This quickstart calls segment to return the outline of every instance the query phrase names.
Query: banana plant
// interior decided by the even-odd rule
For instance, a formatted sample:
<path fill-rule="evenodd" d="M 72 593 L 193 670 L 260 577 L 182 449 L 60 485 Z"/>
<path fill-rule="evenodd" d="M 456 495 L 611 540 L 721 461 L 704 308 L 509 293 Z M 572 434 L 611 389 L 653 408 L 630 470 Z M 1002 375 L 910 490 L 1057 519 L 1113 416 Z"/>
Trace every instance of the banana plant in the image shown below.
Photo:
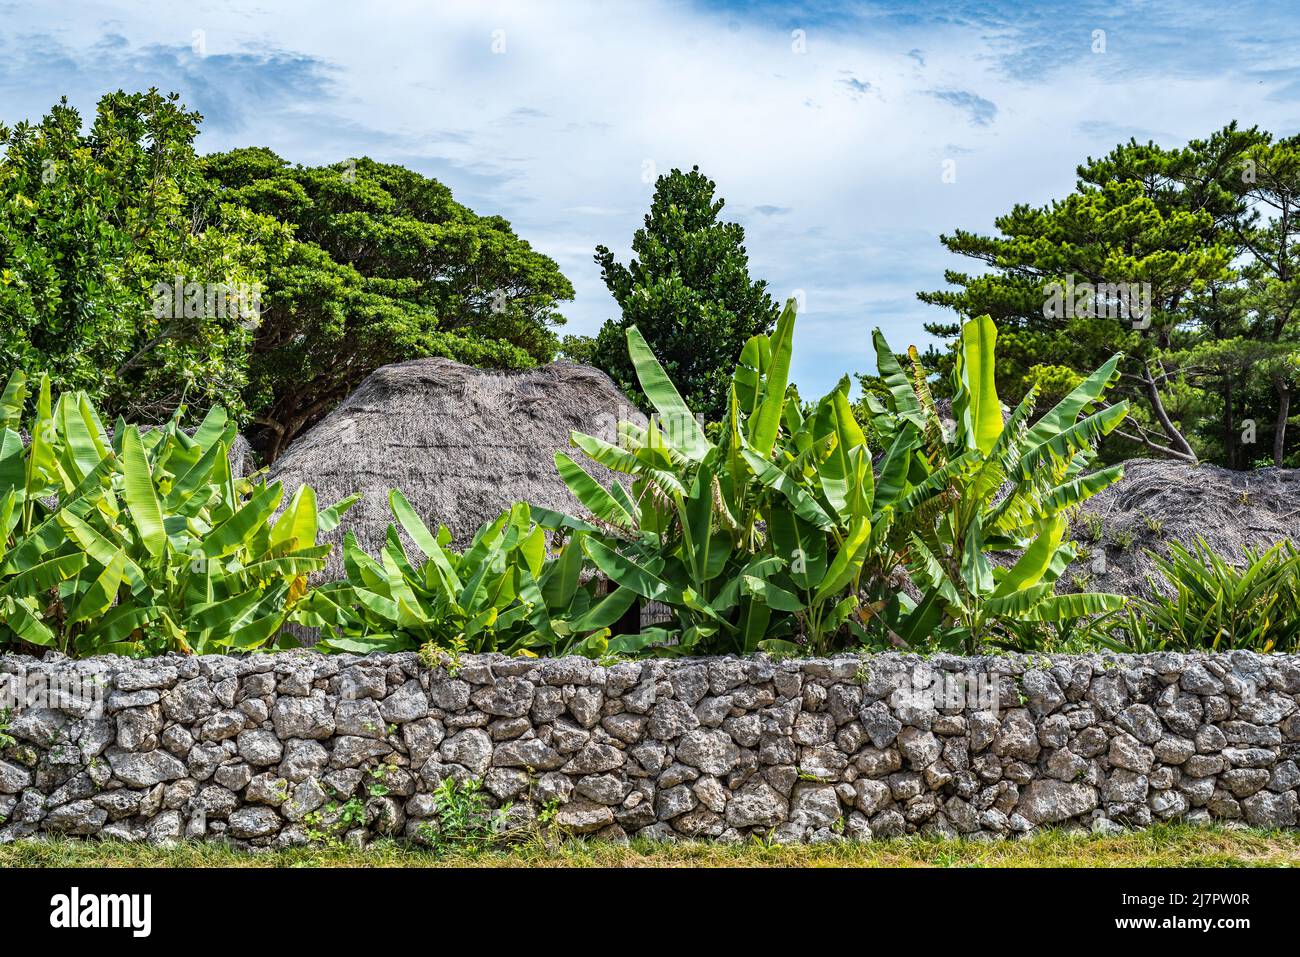
<path fill-rule="evenodd" d="M 307 576 L 323 567 L 330 546 L 317 544 L 318 532 L 331 530 L 356 496 L 320 511 L 311 488 L 300 488 L 274 521 L 284 491 L 279 483 L 268 486 L 232 476 L 227 454 L 236 429 L 219 406 L 211 410 L 191 437 L 178 426 L 183 409 L 164 427 L 144 432 L 119 420 L 110 440 L 85 393 L 67 391 L 53 401 L 48 377 L 39 380 L 26 444 L 17 430 L 28 400 L 28 381 L 20 371 L 9 376 L 0 405 L 0 644 L 42 646 L 77 655 L 110 653 L 137 655 L 173 650 L 188 653 L 258 649 L 271 643 L 309 590 Z"/>
<path fill-rule="evenodd" d="M 598 581 L 585 573 L 584 530 L 571 530 L 566 540 L 548 555 L 547 531 L 533 522 L 529 506 L 521 502 L 479 530 L 463 554 L 450 548 L 450 533 L 444 525 L 432 532 L 399 490 L 391 490 L 388 498 L 394 517 L 421 554 L 413 561 L 393 524 L 377 559 L 364 552 L 349 532 L 344 542 L 345 579 L 317 589 L 299 614 L 302 623 L 323 629 L 318 648 L 330 651 L 410 650 L 430 644 L 447 649 L 532 655 L 584 654 L 597 657 L 605 652 L 610 627 L 628 610 L 636 596 L 624 588 L 600 595 Z"/>
<path fill-rule="evenodd" d="M 674 609 L 679 632 L 672 636 L 658 628 L 612 638 L 609 649 L 619 653 L 691 654 L 720 647 L 744 651 L 772 648 L 771 643 L 790 633 L 789 622 L 773 621 L 772 610 L 792 612 L 803 610 L 799 600 L 778 582 L 785 563 L 773 556 L 739 550 L 720 513 L 727 507 L 720 502 L 718 477 L 709 462 L 698 468 L 686 493 L 675 493 L 666 521 L 675 527 L 670 548 L 653 533 L 644 533 L 633 541 L 620 541 L 589 534 L 582 544 L 594 567 L 613 584 L 643 600 L 662 602 Z"/>
<path fill-rule="evenodd" d="M 917 646 L 937 637 L 941 646 L 974 650 L 1018 622 L 1053 622 L 1111 613 L 1123 604 L 1122 596 L 1100 593 L 1056 593 L 1056 584 L 1077 551 L 1064 537 L 1069 511 L 1122 477 L 1121 465 L 1089 472 L 1098 441 L 1122 422 L 1128 406 L 1123 402 L 1098 408 L 1105 390 L 1116 380 L 1120 356 L 1114 356 L 1047 412 L 1032 422 L 1038 390 L 1033 387 L 1004 421 L 994 379 L 996 327 L 986 315 L 963 324 L 951 381 L 953 428 L 945 429 L 914 346 L 909 352 L 911 375 L 906 374 L 878 329 L 874 335 L 878 367 L 890 393 L 887 401 L 871 400 L 876 433 L 894 437 L 876 485 L 897 485 L 890 550 L 901 556 L 921 597 L 917 602 L 898 592 L 865 605 L 870 625 L 884 629 L 896 645 Z M 1008 558 L 1002 564 L 991 560 L 1000 553 Z"/>
<path fill-rule="evenodd" d="M 661 653 L 821 651 L 829 649 L 856 608 L 860 583 L 892 520 L 888 506 L 878 514 L 870 454 L 848 400 L 847 378 L 805 414 L 788 382 L 796 311 L 791 299 L 770 335 L 756 335 L 744 345 L 732 383 L 728 418 L 714 441 L 692 414 L 635 326 L 627 330 L 629 353 L 643 391 L 655 409 L 646 427 L 622 422 L 616 445 L 575 431 L 571 443 L 594 462 L 631 478 L 630 491 L 617 483 L 605 489 L 568 453 L 556 453 L 557 470 L 587 513 L 583 518 L 540 511 L 538 520 L 554 528 L 586 528 L 588 556 L 605 577 L 647 601 L 665 602 L 674 610 L 676 629 L 672 636 L 659 629 L 614 637 L 610 648 L 625 651 L 656 649 Z"/>

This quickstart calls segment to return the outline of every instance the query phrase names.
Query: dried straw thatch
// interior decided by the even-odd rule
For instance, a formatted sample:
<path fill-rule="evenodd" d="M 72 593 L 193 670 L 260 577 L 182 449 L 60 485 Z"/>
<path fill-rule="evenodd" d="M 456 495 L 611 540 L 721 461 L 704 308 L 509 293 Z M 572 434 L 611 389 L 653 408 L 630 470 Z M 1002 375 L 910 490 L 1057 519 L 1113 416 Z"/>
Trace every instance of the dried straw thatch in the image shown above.
<path fill-rule="evenodd" d="M 269 470 L 268 481 L 283 480 L 286 498 L 302 483 L 313 486 L 323 507 L 357 490 L 364 495 L 327 539 L 338 542 L 349 529 L 368 552 L 377 554 L 393 521 L 387 498 L 389 489 L 398 487 L 430 527 L 447 524 L 456 547 L 464 547 L 482 523 L 493 520 L 516 500 L 574 513 L 582 510 L 554 469 L 553 452 L 570 447 L 569 434 L 576 429 L 614 442 L 619 418 L 644 423 L 644 418 L 604 374 L 586 366 L 560 362 L 520 373 L 479 369 L 436 357 L 385 366 L 368 376 L 350 397 L 291 445 Z M 325 573 L 331 579 L 342 574 L 341 549 L 335 549 Z M 601 482 L 613 481 L 612 474 L 585 463 Z"/>
<path fill-rule="evenodd" d="M 228 451 L 228 457 L 233 475 L 237 477 L 245 477 L 256 471 L 255 454 L 251 445 L 242 434 L 237 433 Z"/>
<path fill-rule="evenodd" d="M 1148 577 L 1161 577 L 1146 550 L 1164 554 L 1167 541 L 1176 540 L 1191 548 L 1197 535 L 1204 537 L 1213 550 L 1231 562 L 1240 559 L 1243 545 L 1260 550 L 1287 539 L 1300 542 L 1300 470 L 1269 468 L 1247 473 L 1209 465 L 1194 466 L 1165 460 L 1135 459 L 1125 462 L 1125 475 L 1119 482 L 1085 502 L 1072 526 L 1072 535 L 1092 553 L 1088 561 L 1077 562 L 1073 569 L 1089 572 L 1089 589 L 1132 595 L 1151 595 Z M 1104 552 L 1104 566 L 1096 560 Z"/>

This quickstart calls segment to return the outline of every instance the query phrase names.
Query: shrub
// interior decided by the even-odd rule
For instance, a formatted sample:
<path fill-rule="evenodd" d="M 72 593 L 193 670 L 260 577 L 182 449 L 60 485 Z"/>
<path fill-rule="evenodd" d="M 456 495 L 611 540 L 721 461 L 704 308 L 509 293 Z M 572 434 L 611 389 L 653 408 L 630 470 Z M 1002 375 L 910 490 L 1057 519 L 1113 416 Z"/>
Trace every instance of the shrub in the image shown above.
<path fill-rule="evenodd" d="M 355 496 L 319 512 L 311 488 L 301 487 L 273 522 L 284 492 L 279 483 L 268 486 L 232 476 L 227 454 L 236 429 L 219 406 L 212 410 L 191 437 L 177 427 L 180 412 L 166 427 L 144 433 L 119 421 L 110 442 L 86 394 L 67 391 L 52 401 L 49 379 L 42 375 L 25 445 L 17 429 L 27 401 L 27 377 L 15 371 L 0 398 L 0 646 L 39 646 L 73 654 L 156 654 L 170 649 L 190 653 L 256 649 L 271 643 L 308 592 L 308 574 L 322 568 L 330 546 L 316 544 L 317 532 L 332 528 Z"/>
<path fill-rule="evenodd" d="M 597 579 L 584 575 L 583 532 L 577 532 L 549 558 L 545 530 L 533 523 L 529 506 L 521 503 L 479 530 L 463 554 L 449 548 L 450 534 L 444 525 L 433 535 L 398 490 L 388 496 L 393 513 L 424 557 L 418 565 L 410 560 L 393 525 L 378 561 L 365 553 L 350 533 L 344 538 L 346 579 L 320 587 L 301 608 L 300 620 L 324 629 L 318 648 L 330 651 L 410 650 L 428 645 L 458 653 L 496 652 L 550 655 L 603 652 L 607 631 L 630 607 L 635 596 L 625 590 L 601 597 Z"/>
<path fill-rule="evenodd" d="M 420 840 L 437 853 L 463 852 L 472 854 L 484 852 L 502 844 L 512 836 L 509 817 L 512 806 L 509 802 L 494 810 L 483 792 L 482 779 L 472 778 L 459 782 L 451 776 L 443 779 L 433 793 L 434 814 L 431 819 L 420 824 L 416 832 Z"/>
<path fill-rule="evenodd" d="M 446 527 L 433 533 L 397 490 L 389 498 L 395 521 L 377 558 L 344 538 L 345 579 L 309 590 L 308 576 L 322 567 L 329 548 L 315 541 L 358 496 L 320 512 L 310 487 L 298 490 L 275 521 L 283 490 L 232 477 L 226 454 L 235 429 L 218 407 L 190 437 L 176 423 L 144 434 L 118 421 L 110 446 L 85 394 L 64 392 L 55 404 L 43 379 L 26 447 L 14 429 L 26 403 L 26 379 L 15 373 L 0 403 L 5 433 L 0 455 L 0 613 L 0 638 L 78 653 L 249 650 L 270 646 L 288 621 L 322 629 L 321 651 L 421 650 L 539 655 L 668 655 L 725 653 L 822 654 L 864 645 L 975 651 L 989 644 L 1032 649 L 1094 641 L 1124 602 L 1118 595 L 1054 593 L 1077 548 L 1063 539 L 1069 512 L 1120 477 L 1119 467 L 1089 472 L 1097 440 L 1122 420 L 1126 406 L 1103 404 L 1117 358 L 1092 374 L 1032 425 L 1035 390 L 1005 420 L 991 379 L 996 332 L 987 317 L 965 324 L 952 373 L 953 423 L 942 420 L 914 348 L 908 375 L 878 332 L 875 343 L 883 390 L 866 398 L 876 457 L 848 399 L 849 379 L 806 407 L 788 381 L 795 319 L 791 301 L 771 334 L 751 337 L 731 378 L 728 420 L 708 429 L 695 419 L 635 326 L 626 333 L 631 362 L 655 413 L 644 428 L 623 421 L 617 445 L 575 432 L 571 441 L 586 457 L 630 479 L 605 489 L 571 456 L 557 452 L 555 466 L 586 512 L 572 516 L 519 503 L 479 530 L 467 550 L 453 551 Z M 663 602 L 674 616 L 664 627 L 614 633 L 638 601 Z M 398 526 L 420 553 L 407 554 Z"/>
<path fill-rule="evenodd" d="M 1151 581 L 1157 597 L 1133 602 L 1126 621 L 1127 650 L 1217 650 L 1246 649 L 1262 652 L 1293 651 L 1300 647 L 1300 551 L 1287 541 L 1261 552 L 1244 548 L 1241 564 L 1235 564 L 1213 552 L 1204 539 L 1198 536 L 1192 549 L 1171 541 L 1167 558 L 1150 553 L 1164 582 Z"/>
<path fill-rule="evenodd" d="M 684 402 L 635 326 L 627 330 L 628 352 L 644 393 L 657 412 L 645 430 L 623 421 L 618 446 L 577 432 L 571 440 L 589 459 L 632 478 L 630 493 L 617 483 L 606 491 L 570 456 L 558 452 L 555 462 L 569 488 L 590 513 L 588 518 L 539 513 L 539 521 L 552 528 L 584 531 L 583 548 L 600 573 L 643 600 L 667 603 L 673 610 L 676 627 L 613 637 L 610 651 L 679 654 L 827 651 L 856 607 L 857 587 L 871 553 L 879 547 L 872 528 L 873 485 L 867 442 L 850 409 L 847 378 L 805 414 L 788 383 L 795 317 L 793 300 L 781 315 L 772 336 L 758 335 L 747 341 L 729 387 L 729 417 L 712 439 Z"/>

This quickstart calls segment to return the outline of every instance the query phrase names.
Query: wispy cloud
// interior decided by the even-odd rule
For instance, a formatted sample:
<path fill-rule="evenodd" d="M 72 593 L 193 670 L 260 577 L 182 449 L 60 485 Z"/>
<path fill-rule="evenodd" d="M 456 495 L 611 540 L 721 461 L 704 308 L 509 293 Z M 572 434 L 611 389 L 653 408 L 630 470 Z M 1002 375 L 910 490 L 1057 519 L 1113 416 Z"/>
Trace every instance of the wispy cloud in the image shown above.
<path fill-rule="evenodd" d="M 274 117 L 291 117 L 296 127 L 328 122 L 317 110 L 343 91 L 336 86 L 337 72 L 328 60 L 290 50 L 265 47 L 207 54 L 197 53 L 192 44 L 135 44 L 118 32 L 106 33 L 87 48 L 78 48 L 47 32 L 34 32 L 0 39 L 0 87 L 6 103 L 27 103 L 26 117 L 33 118 L 43 113 L 58 95 L 64 95 L 84 109 L 91 108 L 100 95 L 115 89 L 137 90 L 153 86 L 181 93 L 187 106 L 204 114 L 204 133 L 217 136 L 233 134 Z M 386 134 L 372 129 L 364 134 L 382 139 Z M 342 128 L 335 135 L 346 139 L 348 131 Z"/>
<path fill-rule="evenodd" d="M 993 102 L 971 92 L 963 90 L 928 90 L 927 95 L 949 104 L 966 113 L 969 122 L 977 126 L 986 126 L 992 123 L 998 112 L 998 108 Z"/>
<path fill-rule="evenodd" d="M 847 73 L 849 74 L 840 80 L 840 84 L 847 88 L 851 95 L 858 97 L 868 93 L 873 89 L 872 84 L 868 81 L 860 79 L 851 73 Z"/>

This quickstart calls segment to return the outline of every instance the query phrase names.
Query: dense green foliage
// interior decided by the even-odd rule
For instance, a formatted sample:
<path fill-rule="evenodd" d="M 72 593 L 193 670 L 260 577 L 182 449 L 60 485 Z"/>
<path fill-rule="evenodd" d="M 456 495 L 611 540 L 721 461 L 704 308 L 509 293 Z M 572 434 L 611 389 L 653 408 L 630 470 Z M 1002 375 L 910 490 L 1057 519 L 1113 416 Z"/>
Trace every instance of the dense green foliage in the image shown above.
<path fill-rule="evenodd" d="M 554 463 L 584 509 L 572 516 L 520 503 L 483 527 L 463 553 L 450 549 L 447 529 L 430 530 L 398 490 L 389 494 L 395 521 L 378 558 L 345 536 L 345 579 L 309 589 L 329 550 L 317 535 L 336 526 L 354 496 L 323 512 L 306 486 L 281 509 L 282 489 L 232 477 L 227 455 L 235 425 L 216 407 L 190 436 L 178 427 L 182 412 L 162 428 L 143 432 L 119 420 L 110 441 L 84 391 L 53 396 L 46 376 L 32 398 L 26 444 L 17 427 L 29 402 L 26 376 L 13 374 L 0 402 L 0 645 L 53 647 L 70 653 L 248 650 L 295 644 L 282 629 L 288 623 L 321 629 L 321 651 L 415 650 L 543 655 L 813 654 L 864 648 L 967 651 L 1090 646 L 1292 648 L 1300 615 L 1300 554 L 1281 545 L 1236 568 L 1202 546 L 1159 561 L 1168 596 L 1131 603 L 1124 619 L 1121 596 L 1056 590 L 1077 549 L 1063 537 L 1070 511 L 1120 477 L 1120 467 L 1092 469 L 1098 441 L 1122 423 L 1127 406 L 1105 401 L 1123 357 L 1113 356 L 1035 420 L 1036 387 L 1006 417 L 995 388 L 997 329 L 986 316 L 964 323 L 951 372 L 952 419 L 942 419 L 916 349 L 907 352 L 907 371 L 878 332 L 875 339 L 881 389 L 864 398 L 865 430 L 848 398 L 848 378 L 819 401 L 805 405 L 788 382 L 795 320 L 791 301 L 771 335 L 752 336 L 733 372 L 725 427 L 710 435 L 685 403 L 636 326 L 627 331 L 628 350 L 640 385 L 656 411 L 645 428 L 623 421 L 616 444 L 575 432 L 572 443 L 585 457 L 627 477 L 606 489 L 565 452 Z M 665 604 L 672 619 L 641 631 L 625 624 L 644 601 Z M 398 527 L 419 553 L 408 554 Z"/>
<path fill-rule="evenodd" d="M 1175 542 L 1170 544 L 1168 557 L 1154 556 L 1161 578 L 1155 598 L 1132 602 L 1124 627 L 1125 647 L 1140 650 L 1229 650 L 1241 648 L 1262 652 L 1293 652 L 1300 648 L 1300 552 L 1287 541 L 1264 551 L 1245 550 L 1231 561 L 1215 553 L 1200 537 L 1190 550 Z"/>
<path fill-rule="evenodd" d="M 807 408 L 788 382 L 796 314 L 791 301 L 771 334 L 751 337 L 733 371 L 726 427 L 711 439 L 635 326 L 627 331 L 627 348 L 641 387 L 656 412 L 645 429 L 625 420 L 615 444 L 576 432 L 571 439 L 584 456 L 630 480 L 604 487 L 567 453 L 556 453 L 555 466 L 585 510 L 574 516 L 520 504 L 482 529 L 462 554 L 448 548 L 449 532 L 429 530 L 398 491 L 389 496 L 396 521 L 377 560 L 345 542 L 346 580 L 317 589 L 299 610 L 298 620 L 323 628 L 324 648 L 355 651 L 420 647 L 532 654 L 826 653 L 860 646 L 977 649 L 989 642 L 1008 643 L 1024 624 L 1072 622 L 1118 609 L 1118 595 L 1055 594 L 1055 584 L 1076 552 L 1062 540 L 1066 512 L 1119 477 L 1118 468 L 1085 475 L 1096 441 L 1124 417 L 1124 405 L 1092 411 L 1114 376 L 1116 356 L 1029 428 L 1032 394 L 1004 426 L 992 378 L 996 333 L 987 317 L 967 324 L 954 377 L 956 432 L 946 437 L 922 375 L 906 376 L 881 338 L 876 339 L 889 401 L 874 402 L 872 433 L 886 438 L 878 466 L 848 399 L 848 379 Z M 641 631 L 624 628 L 627 612 L 645 601 L 667 605 L 673 620 Z M 398 525 L 422 555 L 416 562 L 404 550 Z M 1000 566 L 990 556 L 1017 551 L 1020 558 Z"/>
<path fill-rule="evenodd" d="M 154 90 L 104 96 L 87 131 L 80 115 L 63 101 L 38 123 L 0 129 L 0 367 L 48 375 L 59 390 L 84 390 L 107 414 L 143 424 L 167 422 L 177 408 L 223 405 L 270 459 L 382 364 L 427 356 L 445 356 L 480 366 L 517 368 L 550 361 L 557 349 L 558 304 L 574 294 L 553 260 L 533 250 L 500 216 L 478 216 L 454 200 L 445 185 L 407 169 L 362 158 L 319 168 L 294 167 L 267 149 L 255 148 L 200 158 L 193 149 L 202 117 Z"/>
<path fill-rule="evenodd" d="M 869 395 L 875 433 L 890 437 L 876 486 L 900 484 L 905 490 L 894 511 L 889 554 L 905 564 L 922 597 L 911 609 L 904 593 L 881 596 L 874 606 L 894 643 L 913 647 L 926 642 L 973 651 L 984 642 L 1015 645 L 1031 623 L 1073 622 L 1118 610 L 1124 599 L 1110 594 L 1055 593 L 1057 583 L 1077 554 L 1074 544 L 1064 539 L 1070 512 L 1083 501 L 1117 481 L 1123 473 L 1119 467 L 1090 471 L 1100 439 L 1119 425 L 1127 414 L 1127 403 L 1107 404 L 1103 395 L 1114 382 L 1122 356 L 1113 356 L 1034 421 L 1037 388 L 1031 388 L 1005 421 L 995 382 L 997 329 L 986 315 L 963 324 L 949 383 L 954 421 L 950 434 L 940 418 L 916 349 L 909 350 L 912 375 L 906 375 L 883 337 L 875 333 L 877 361 L 890 397 L 883 402 Z"/>
<path fill-rule="evenodd" d="M 461 554 L 449 548 L 450 534 L 444 526 L 434 535 L 396 489 L 388 497 L 395 517 L 423 555 L 418 566 L 410 560 L 393 526 L 378 561 L 363 552 L 349 533 L 345 541 L 346 580 L 322 586 L 304 603 L 302 621 L 324 628 L 321 649 L 343 651 L 410 650 L 430 644 L 453 651 L 546 655 L 603 652 L 608 629 L 629 609 L 635 596 L 626 592 L 599 597 L 599 582 L 582 574 L 585 569 L 580 533 L 549 558 L 545 530 L 533 523 L 529 506 L 521 503 L 478 531 L 470 546 Z"/>
<path fill-rule="evenodd" d="M 879 543 L 872 538 L 870 460 L 863 435 L 849 410 L 844 381 L 806 417 L 788 389 L 795 309 L 788 305 L 771 336 L 757 335 L 746 344 L 732 378 L 727 425 L 716 443 L 708 437 L 635 326 L 627 330 L 628 349 L 642 389 L 657 413 L 647 429 L 621 422 L 618 446 L 576 433 L 572 442 L 590 459 L 634 479 L 630 494 L 619 484 L 606 491 L 566 454 L 556 454 L 556 466 L 590 516 L 547 517 L 556 528 L 580 528 L 589 559 L 602 575 L 645 600 L 665 603 L 673 609 L 676 627 L 614 637 L 609 647 L 618 652 L 660 647 L 672 637 L 674 653 L 824 650 L 842 642 L 867 561 Z"/>
<path fill-rule="evenodd" d="M 255 418 L 254 439 L 272 460 L 300 432 L 322 416 L 380 365 L 423 356 L 445 356 L 474 365 L 514 368 L 550 361 L 559 345 L 551 327 L 563 323 L 556 304 L 573 296 L 573 289 L 552 260 L 533 250 L 500 216 L 479 216 L 454 200 L 446 186 L 408 169 L 363 158 L 321 167 L 292 166 L 268 149 L 251 148 L 203 158 L 202 171 L 216 188 L 212 202 L 243 211 L 250 210 L 290 227 L 292 240 L 267 245 L 261 317 L 252 348 L 245 399 Z"/>
<path fill-rule="evenodd" d="M 1004 340 L 996 376 L 1004 395 L 1020 398 L 1032 385 L 1059 395 L 1113 352 L 1125 353 L 1113 395 L 1132 401 L 1131 416 L 1109 445 L 1111 458 L 1151 453 L 1189 460 L 1208 459 L 1241 469 L 1263 461 L 1294 464 L 1296 443 L 1287 431 L 1300 356 L 1300 334 L 1294 321 L 1300 302 L 1300 156 L 1297 138 L 1276 141 L 1258 129 L 1240 130 L 1235 125 L 1176 150 L 1131 142 L 1079 167 L 1076 191 L 1041 208 L 1021 204 L 996 220 L 996 236 L 960 231 L 940 239 L 952 251 L 988 267 L 977 274 L 949 271 L 946 278 L 957 289 L 919 294 L 922 300 L 952 308 L 966 318 L 988 313 L 998 324 Z M 942 337 L 955 337 L 959 327 L 935 322 L 926 328 Z M 945 366 L 952 357 L 932 357 Z"/>
<path fill-rule="evenodd" d="M 90 129 L 83 133 L 81 115 L 63 101 L 38 123 L 0 129 L 0 341 L 0 368 L 21 369 L 33 376 L 47 372 L 60 388 L 87 391 L 110 413 L 141 422 L 165 421 L 184 398 L 201 408 L 221 402 L 240 415 L 251 331 L 229 291 L 252 285 L 263 265 L 261 240 L 283 233 L 274 223 L 244 210 L 226 209 L 220 227 L 206 228 L 191 217 L 192 200 L 205 187 L 193 144 L 200 117 L 153 90 L 142 94 L 115 93 L 102 98 Z M 202 282 L 202 309 L 161 316 L 154 309 L 155 285 L 175 285 L 177 275 Z"/>
<path fill-rule="evenodd" d="M 919 363 L 909 379 L 877 333 L 877 353 L 891 397 L 876 406 L 872 432 L 885 439 L 878 466 L 848 399 L 847 378 L 806 414 L 788 384 L 794 322 L 792 302 L 771 335 L 751 338 L 733 375 L 728 425 L 715 442 L 704 432 L 635 327 L 628 331 L 629 351 L 642 387 L 658 414 L 646 430 L 623 422 L 618 446 L 575 433 L 574 444 L 593 461 L 633 478 L 631 493 L 616 484 L 608 492 L 566 455 L 556 455 L 561 474 L 590 514 L 584 518 L 545 516 L 543 524 L 586 532 L 584 547 L 599 573 L 646 600 L 667 603 L 673 610 L 675 627 L 613 637 L 611 651 L 822 653 L 866 644 L 918 648 L 974 648 L 1012 635 L 1008 622 L 1074 620 L 1115 610 L 1123 600 L 1113 595 L 1054 594 L 1054 585 L 1076 552 L 1062 540 L 1067 510 L 1119 478 L 1118 468 L 1084 475 L 1098 439 L 1123 419 L 1123 404 L 1092 412 L 1114 375 L 1116 356 L 1029 428 L 1032 393 L 1004 426 L 993 380 L 995 329 L 986 317 L 966 324 L 953 377 L 955 433 L 946 437 Z M 1009 567 L 994 565 L 991 554 L 1021 552 Z"/>
<path fill-rule="evenodd" d="M 232 477 L 227 452 L 236 430 L 220 407 L 212 409 L 191 437 L 179 429 L 175 417 L 165 427 L 144 432 L 119 421 L 109 444 L 98 415 L 84 392 L 64 392 L 53 401 L 49 378 L 42 375 L 27 426 L 27 445 L 17 430 L 27 403 L 27 377 L 15 371 L 0 400 L 0 648 L 46 647 L 72 654 L 250 651 L 273 643 L 308 591 L 307 576 L 323 567 L 330 546 L 317 544 L 317 531 L 331 529 L 355 496 L 319 513 L 312 489 L 301 487 L 273 522 L 283 491 L 279 483 L 268 487 Z"/>
<path fill-rule="evenodd" d="M 621 317 L 605 323 L 594 342 L 566 339 L 566 354 L 602 368 L 628 395 L 649 411 L 650 404 L 641 389 L 626 347 L 626 331 L 633 326 L 638 328 L 691 408 L 712 423 L 726 415 L 730 375 L 744 345 L 753 335 L 770 332 L 778 311 L 763 282 L 750 279 L 743 226 L 718 219 L 725 201 L 714 196 L 715 184 L 693 167 L 688 173 L 676 169 L 658 178 L 649 214 L 631 242 L 635 257 L 625 267 L 606 246 L 597 246 L 595 258 L 607 286 L 621 311 Z"/>
<path fill-rule="evenodd" d="M 448 532 L 430 533 L 398 492 L 390 500 L 398 523 L 425 557 L 418 566 L 408 560 L 394 526 L 378 562 L 347 543 L 348 580 L 316 590 L 299 619 L 327 627 L 325 648 L 356 651 L 417 647 L 532 654 L 645 655 L 739 653 L 810 654 L 858 648 L 1063 650 L 1244 647 L 1263 651 L 1294 648 L 1300 612 L 1300 553 L 1281 545 L 1236 567 L 1201 546 L 1193 552 L 1172 544 L 1170 558 L 1157 561 L 1167 586 L 1156 598 L 1125 603 L 1121 596 L 1057 590 L 1077 550 L 1065 537 L 1067 518 L 1080 503 L 1120 478 L 1120 467 L 1093 469 L 1098 441 L 1122 423 L 1127 406 L 1105 401 L 1123 357 L 1114 355 L 1036 419 L 1036 387 L 1005 418 L 995 385 L 997 330 L 986 316 L 964 324 L 951 373 L 952 421 L 941 419 L 916 349 L 908 350 L 906 372 L 878 332 L 879 389 L 863 400 L 869 428 L 860 425 L 845 382 L 808 408 L 797 401 L 787 382 L 795 317 L 791 305 L 771 335 L 751 338 L 733 375 L 727 427 L 713 438 L 702 428 L 635 327 L 627 333 L 630 360 L 657 414 L 644 429 L 625 421 L 615 444 L 575 432 L 572 443 L 585 457 L 628 477 L 630 485 L 601 486 L 569 454 L 557 453 L 556 466 L 585 510 L 573 516 L 520 505 L 483 529 L 463 554 L 447 549 Z M 618 630 L 634 601 L 665 604 L 672 619 L 643 631 Z"/>

